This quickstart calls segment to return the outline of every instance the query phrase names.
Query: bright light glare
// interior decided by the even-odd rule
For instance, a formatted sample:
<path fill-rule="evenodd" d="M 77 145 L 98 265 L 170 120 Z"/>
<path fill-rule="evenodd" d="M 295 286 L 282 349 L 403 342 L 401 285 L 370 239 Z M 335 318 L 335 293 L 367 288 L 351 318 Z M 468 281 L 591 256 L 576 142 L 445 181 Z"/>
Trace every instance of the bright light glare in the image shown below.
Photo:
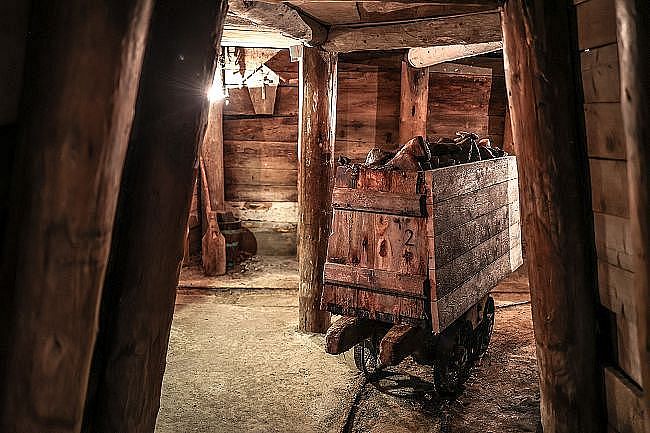
<path fill-rule="evenodd" d="M 222 86 L 217 83 L 213 83 L 213 84 L 208 91 L 207 94 L 209 101 L 214 102 L 220 101 L 224 99 L 225 95 Z"/>

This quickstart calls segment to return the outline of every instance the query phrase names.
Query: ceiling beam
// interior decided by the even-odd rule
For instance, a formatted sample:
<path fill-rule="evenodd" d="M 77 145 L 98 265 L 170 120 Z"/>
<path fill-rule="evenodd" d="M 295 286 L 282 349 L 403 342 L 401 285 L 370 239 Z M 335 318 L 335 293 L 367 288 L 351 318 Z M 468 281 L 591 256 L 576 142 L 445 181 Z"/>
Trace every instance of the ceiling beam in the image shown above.
<path fill-rule="evenodd" d="M 360 26 L 333 26 L 330 30 L 328 37 L 323 46 L 326 50 L 336 52 L 346 52 L 366 50 L 384 50 L 462 44 L 472 44 L 502 41 L 499 12 L 483 12 L 479 13 L 428 19 L 420 19 L 416 21 L 391 24 Z"/>
<path fill-rule="evenodd" d="M 495 8 L 504 2 L 500 0 L 433 0 L 429 1 L 425 0 L 419 0 L 415 2 L 412 0 L 392 0 L 391 3 L 400 3 L 404 4 L 421 3 L 425 3 L 431 5 L 451 5 L 474 6 L 489 6 Z M 291 3 L 295 4 L 304 3 L 318 3 L 322 4 L 327 3 L 356 3 L 358 0 L 291 0 Z M 285 0 L 260 0 L 261 2 L 274 4 L 287 2 Z M 364 0 L 363 3 L 388 3 L 382 0 Z"/>
<path fill-rule="evenodd" d="M 261 30 L 256 30 L 248 28 L 225 27 L 223 33 L 221 44 L 223 46 L 231 46 L 253 48 L 288 48 L 295 45 L 300 45 L 302 41 L 285 36 L 277 31 Z"/>
<path fill-rule="evenodd" d="M 495 42 L 488 42 L 472 44 L 459 44 L 430 47 L 421 47 L 411 48 L 407 54 L 407 58 L 410 65 L 417 68 L 421 68 L 430 66 L 445 62 L 452 61 L 500 50 L 504 46 L 500 40 Z"/>
<path fill-rule="evenodd" d="M 321 44 L 327 39 L 327 28 L 322 24 L 288 5 L 284 3 L 271 3 L 259 1 L 235 0 L 229 0 L 229 11 L 235 15 L 262 26 L 274 29 L 286 36 L 298 40 L 303 43 L 310 46 L 316 46 Z"/>

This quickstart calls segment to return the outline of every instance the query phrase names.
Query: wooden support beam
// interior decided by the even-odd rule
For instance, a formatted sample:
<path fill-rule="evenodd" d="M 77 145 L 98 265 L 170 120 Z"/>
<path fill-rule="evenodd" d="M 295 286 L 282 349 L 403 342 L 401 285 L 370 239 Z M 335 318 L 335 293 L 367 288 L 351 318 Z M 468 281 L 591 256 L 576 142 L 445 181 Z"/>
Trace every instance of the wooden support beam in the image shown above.
<path fill-rule="evenodd" d="M 650 96 L 650 59 L 648 55 L 650 48 L 648 25 L 650 21 L 650 4 L 644 0 L 616 0 L 618 43 L 621 89 L 621 108 L 623 116 L 623 129 L 625 134 L 629 196 L 630 236 L 633 241 L 632 250 L 635 256 L 634 269 L 634 283 L 637 299 L 637 324 L 642 371 L 642 387 L 644 392 L 645 431 L 650 433 L 650 242 L 650 111 L 647 100 Z"/>
<path fill-rule="evenodd" d="M 224 183 L 223 130 L 223 113 L 224 99 L 219 97 L 210 102 L 207 127 L 200 151 L 200 175 L 202 216 L 205 222 L 202 243 L 202 263 L 205 274 L 209 276 L 222 275 L 226 273 L 226 241 L 219 228 L 217 214 L 225 212 Z M 220 88 L 223 84 L 221 67 L 217 66 L 212 85 Z"/>
<path fill-rule="evenodd" d="M 0 269 L 0 432 L 78 432 L 81 424 L 91 362 L 97 330 L 98 309 L 104 275 L 107 265 L 120 178 L 130 131 L 152 2 L 148 0 L 128 2 L 70 0 L 65 3 L 45 2 L 32 5 L 22 94 L 17 153 L 14 162 L 8 221 Z"/>
<path fill-rule="evenodd" d="M 332 27 L 322 48 L 335 52 L 345 52 L 371 50 L 385 50 L 457 44 L 469 44 L 501 41 L 501 35 L 499 12 L 481 12 L 470 14 L 428 19 L 421 19 L 410 22 L 391 24 L 355 26 L 351 25 Z"/>
<path fill-rule="evenodd" d="M 350 349 L 355 345 L 373 336 L 376 332 L 380 332 L 383 328 L 381 322 L 355 317 L 342 317 L 333 324 L 327 331 L 325 349 L 327 353 L 335 355 L 342 353 Z"/>
<path fill-rule="evenodd" d="M 404 144 L 411 139 L 417 136 L 421 136 L 426 139 L 427 114 L 429 86 L 429 72 L 428 68 L 417 69 L 409 65 L 408 61 L 402 61 L 401 68 L 400 118 L 399 125 L 399 143 Z"/>
<path fill-rule="evenodd" d="M 277 30 L 282 33 L 290 37 L 298 40 L 309 46 L 316 46 L 322 44 L 325 40 L 327 36 L 327 28 L 317 21 L 293 8 L 289 4 L 279 2 L 274 4 L 259 1 L 239 0 L 229 0 L 229 6 L 233 14 L 245 18 L 253 23 Z"/>
<path fill-rule="evenodd" d="M 331 194 L 333 182 L 333 163 L 336 115 L 337 75 L 337 55 L 314 48 L 305 47 L 299 65 L 300 85 L 298 154 L 299 158 L 298 191 L 299 218 L 298 227 L 299 287 L 299 330 L 309 332 L 326 332 L 330 322 L 329 313 L 320 310 L 320 302 L 323 286 L 323 270 L 325 261 L 331 216 Z"/>
<path fill-rule="evenodd" d="M 407 357 L 412 354 L 417 350 L 422 348 L 424 338 L 422 334 L 423 330 L 422 328 L 406 325 L 394 325 L 385 335 L 380 342 L 379 353 L 379 365 L 384 367 L 397 365 Z"/>
<path fill-rule="evenodd" d="M 153 432 L 157 415 L 178 277 L 183 251 L 183 239 L 191 200 L 194 169 L 200 143 L 205 131 L 208 112 L 207 90 L 213 77 L 221 33 L 227 7 L 226 1 L 202 0 L 191 1 L 174 0 L 155 3 L 135 112 L 134 126 L 124 170 L 108 270 L 106 275 L 101 308 L 101 324 L 92 367 L 92 390 L 87 401 L 84 419 L 84 431 L 96 433 L 128 433 Z"/>
<path fill-rule="evenodd" d="M 417 68 L 421 68 L 447 62 L 492 52 L 502 49 L 503 45 L 502 41 L 497 41 L 493 42 L 489 42 L 470 44 L 463 44 L 447 45 L 431 47 L 423 47 L 411 48 L 407 54 L 408 63 L 412 66 Z"/>
<path fill-rule="evenodd" d="M 575 432 L 600 432 L 604 430 L 602 388 L 603 381 L 596 354 L 596 311 L 598 300 L 595 277 L 594 237 L 587 179 L 588 173 L 586 146 L 580 132 L 582 108 L 576 89 L 580 86 L 575 47 L 571 43 L 575 30 L 569 15 L 569 6 L 565 0 L 508 0 L 502 10 L 505 67 L 513 135 L 522 180 L 523 226 L 528 248 L 528 265 L 540 382 L 542 424 L 546 433 Z"/>
<path fill-rule="evenodd" d="M 418 0 L 415 2 L 412 0 L 394 0 L 389 3 L 408 4 L 419 3 L 433 5 L 460 5 L 483 6 L 487 6 L 497 8 L 502 2 L 498 0 Z M 290 3 L 296 5 L 303 3 L 355 3 L 359 0 L 291 0 Z M 271 3 L 271 4 L 284 2 L 287 0 L 259 0 L 264 3 Z M 377 0 L 367 0 L 363 3 L 386 3 L 388 2 Z"/>

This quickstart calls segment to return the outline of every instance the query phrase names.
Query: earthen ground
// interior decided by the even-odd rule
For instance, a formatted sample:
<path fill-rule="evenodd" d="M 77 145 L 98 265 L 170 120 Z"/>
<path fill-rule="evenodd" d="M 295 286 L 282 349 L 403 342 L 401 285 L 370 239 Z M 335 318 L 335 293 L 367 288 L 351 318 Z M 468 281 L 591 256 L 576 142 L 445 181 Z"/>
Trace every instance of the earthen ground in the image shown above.
<path fill-rule="evenodd" d="M 539 423 L 539 396 L 532 326 L 526 275 L 520 271 L 494 289 L 497 311 L 493 339 L 487 353 L 474 370 L 463 393 L 455 400 L 442 399 L 435 392 L 430 368 L 416 365 L 408 359 L 401 365 L 386 372 L 381 379 L 368 383 L 354 368 L 351 353 L 335 357 L 323 353 L 323 336 L 301 334 L 296 331 L 297 295 L 296 290 L 219 290 L 179 289 L 156 433 L 275 432 L 397 432 L 484 433 L 537 432 Z"/>

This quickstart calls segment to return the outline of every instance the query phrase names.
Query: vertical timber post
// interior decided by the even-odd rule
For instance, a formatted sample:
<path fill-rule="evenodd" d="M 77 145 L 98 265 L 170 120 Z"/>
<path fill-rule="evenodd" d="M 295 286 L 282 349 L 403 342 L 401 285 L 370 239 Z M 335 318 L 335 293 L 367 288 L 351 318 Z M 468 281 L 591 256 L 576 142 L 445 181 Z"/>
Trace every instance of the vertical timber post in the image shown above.
<path fill-rule="evenodd" d="M 326 332 L 330 322 L 329 313 L 320 310 L 320 300 L 322 292 L 323 273 L 330 227 L 336 113 L 337 77 L 337 54 L 305 46 L 299 63 L 300 77 L 300 118 L 298 142 L 299 169 L 298 176 L 298 195 L 299 217 L 298 229 L 299 285 L 299 330 L 306 332 Z"/>
<path fill-rule="evenodd" d="M 575 26 L 571 17 L 572 2 L 568 0 L 507 0 L 502 9 L 502 22 L 506 75 L 512 130 L 521 173 L 524 217 L 523 225 L 528 247 L 528 265 L 540 381 L 542 422 L 545 433 L 600 432 L 604 430 L 602 391 L 602 379 L 596 354 L 596 312 L 598 300 L 596 287 L 595 250 L 590 204 L 589 179 L 586 150 L 581 129 L 581 110 L 575 89 L 580 86 L 576 62 L 577 49 L 572 42 Z"/>
<path fill-rule="evenodd" d="M 650 109 L 647 104 L 650 93 L 650 34 L 647 27 L 650 22 L 650 5 L 647 0 L 616 0 L 618 41 L 621 87 L 621 105 L 626 146 L 630 215 L 630 229 L 635 259 L 634 268 L 634 283 L 637 299 L 639 341 L 645 409 L 645 431 L 650 433 L 650 310 L 650 241 Z"/>
<path fill-rule="evenodd" d="M 124 169 L 108 268 L 105 280 L 101 309 L 101 324 L 92 367 L 92 379 L 84 419 L 84 431 L 95 433 L 153 433 L 158 410 L 178 278 L 183 252 L 183 242 L 192 192 L 195 163 L 207 123 L 208 103 L 206 92 L 212 80 L 228 2 L 216 0 L 168 0 L 155 3 L 143 66 L 133 128 Z"/>
<path fill-rule="evenodd" d="M 34 2 L 31 7 L 30 34 L 25 57 L 24 87 L 18 121 L 18 135 L 7 226 L 0 271 L 0 431 L 9 433 L 26 432 L 77 433 L 81 427 L 89 374 L 97 330 L 98 309 L 109 252 L 120 179 L 129 137 L 152 4 L 150 0 L 127 2 L 73 0 L 68 2 Z"/>
<path fill-rule="evenodd" d="M 202 239 L 202 263 L 205 274 L 209 276 L 226 274 L 226 241 L 219 229 L 217 214 L 225 212 L 224 183 L 223 136 L 223 113 L 224 101 L 221 97 L 210 102 L 207 128 L 200 152 L 202 161 L 200 168 L 201 175 L 198 180 L 201 184 L 203 216 L 205 220 L 205 232 Z M 213 86 L 223 87 L 222 72 L 222 67 L 218 64 L 214 75 Z"/>
<path fill-rule="evenodd" d="M 399 136 L 399 143 L 403 144 L 415 136 L 421 136 L 426 138 L 429 84 L 429 68 L 413 68 L 406 59 L 401 62 L 401 78 Z"/>

